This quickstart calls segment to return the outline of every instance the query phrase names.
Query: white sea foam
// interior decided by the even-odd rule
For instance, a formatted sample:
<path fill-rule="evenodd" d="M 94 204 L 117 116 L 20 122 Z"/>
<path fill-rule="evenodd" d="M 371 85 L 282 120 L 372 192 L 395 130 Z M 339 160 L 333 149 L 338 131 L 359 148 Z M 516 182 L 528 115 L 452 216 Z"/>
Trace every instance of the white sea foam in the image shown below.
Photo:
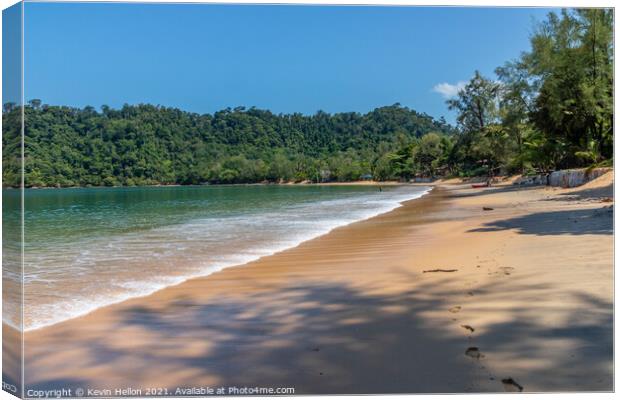
<path fill-rule="evenodd" d="M 164 288 L 198 277 L 204 277 L 232 266 L 242 265 L 258 259 L 296 246 L 304 242 L 325 234 L 336 228 L 388 212 L 400 206 L 402 202 L 419 198 L 429 192 L 431 188 L 399 187 L 379 194 L 364 192 L 342 198 L 314 201 L 306 201 L 281 208 L 253 213 L 202 218 L 187 223 L 154 228 L 144 232 L 127 233 L 109 238 L 86 238 L 77 248 L 68 244 L 50 252 L 39 251 L 26 254 L 25 295 L 24 330 L 34 330 L 89 313 L 99 308 L 132 298 L 146 296 Z M 4 322 L 14 325 L 17 319 L 13 312 L 5 312 Z"/>

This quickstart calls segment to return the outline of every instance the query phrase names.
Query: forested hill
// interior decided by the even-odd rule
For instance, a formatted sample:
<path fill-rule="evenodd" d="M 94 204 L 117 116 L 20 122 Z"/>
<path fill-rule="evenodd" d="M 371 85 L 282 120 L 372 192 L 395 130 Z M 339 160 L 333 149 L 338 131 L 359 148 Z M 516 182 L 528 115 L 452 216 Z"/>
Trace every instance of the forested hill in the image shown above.
<path fill-rule="evenodd" d="M 376 109 L 366 114 L 352 113 L 331 114 L 320 112 L 310 116 L 299 114 L 277 114 L 264 110 L 240 107 L 202 115 L 171 108 L 148 105 L 126 105 L 118 110 L 103 106 L 100 112 L 91 107 L 79 108 L 42 105 L 40 100 L 31 100 L 25 107 L 25 182 L 28 187 L 102 186 L 160 184 L 238 183 L 269 181 L 297 181 L 356 180 L 365 175 L 373 175 L 377 180 L 403 177 L 402 165 L 398 162 L 398 151 L 426 133 L 435 132 L 442 136 L 453 134 L 453 128 L 442 119 L 437 120 L 397 104 Z M 19 154 L 20 108 L 5 103 L 3 117 L 3 186 L 19 186 Z"/>

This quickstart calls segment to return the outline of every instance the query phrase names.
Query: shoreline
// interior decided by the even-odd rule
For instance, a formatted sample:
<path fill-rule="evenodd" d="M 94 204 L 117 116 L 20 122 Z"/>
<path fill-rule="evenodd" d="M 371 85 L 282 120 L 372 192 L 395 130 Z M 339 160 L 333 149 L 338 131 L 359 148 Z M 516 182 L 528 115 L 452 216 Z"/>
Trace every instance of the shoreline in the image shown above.
<path fill-rule="evenodd" d="M 512 389 L 500 381 L 510 376 L 527 390 L 610 390 L 612 353 L 607 354 L 613 287 L 612 235 L 608 234 L 606 204 L 568 200 L 566 189 L 494 187 L 478 191 L 453 185 L 440 187 L 385 214 L 337 228 L 327 234 L 242 266 L 237 266 L 94 311 L 87 315 L 25 333 L 29 386 L 83 382 L 91 386 L 206 385 L 281 385 L 297 387 L 297 393 L 378 393 L 500 391 Z M 563 230 L 535 233 L 528 216 L 556 212 L 590 216 L 590 227 L 571 222 L 569 236 Z M 579 381 L 572 378 L 579 370 L 579 360 L 590 362 L 591 368 Z M 585 329 L 597 329 L 596 341 L 578 335 Z M 469 347 L 479 347 L 479 358 L 464 354 Z M 518 221 L 525 219 L 521 227 L 504 226 L 502 221 Z M 585 312 L 587 321 L 571 321 L 572 316 Z M 599 254 L 594 260 L 581 260 L 581 254 Z M 452 268 L 458 271 L 444 273 L 431 270 Z M 493 211 L 483 211 L 481 205 L 490 205 Z M 566 324 L 563 333 L 550 334 Z M 548 252 L 559 255 L 550 261 Z"/>
<path fill-rule="evenodd" d="M 24 330 L 25 333 L 31 332 L 49 327 L 85 316 L 100 309 L 118 304 L 135 299 L 148 297 L 162 290 L 183 284 L 191 280 L 198 279 L 204 279 L 230 268 L 241 268 L 247 265 L 258 261 L 264 258 L 272 256 L 282 252 L 294 249 L 306 242 L 317 239 L 329 234 L 335 230 L 341 228 L 373 218 L 393 211 L 398 208 L 402 207 L 404 203 L 418 200 L 432 192 L 434 188 L 428 185 L 420 185 L 428 189 L 415 195 L 415 197 L 399 202 L 392 208 L 370 216 L 334 227 L 325 232 L 300 241 L 292 246 L 275 250 L 265 255 L 258 256 L 245 262 L 221 266 L 214 269 L 208 272 L 178 277 L 178 282 L 154 288 L 146 293 L 126 295 L 97 306 L 91 309 L 80 312 L 75 315 L 68 318 L 49 323 L 41 324 L 37 324 Z M 12 329 L 20 329 L 7 321 L 2 322 Z"/>

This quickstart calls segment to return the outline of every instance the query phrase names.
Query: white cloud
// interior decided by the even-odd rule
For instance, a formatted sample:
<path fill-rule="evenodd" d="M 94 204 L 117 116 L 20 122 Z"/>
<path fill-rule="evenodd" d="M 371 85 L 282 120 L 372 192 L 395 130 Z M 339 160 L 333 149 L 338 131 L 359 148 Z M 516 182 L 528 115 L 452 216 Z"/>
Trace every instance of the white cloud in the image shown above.
<path fill-rule="evenodd" d="M 451 84 L 446 82 L 440 83 L 433 87 L 433 91 L 440 94 L 445 98 L 448 99 L 456 96 L 460 90 L 464 88 L 467 83 L 466 81 L 460 81 L 455 84 Z"/>

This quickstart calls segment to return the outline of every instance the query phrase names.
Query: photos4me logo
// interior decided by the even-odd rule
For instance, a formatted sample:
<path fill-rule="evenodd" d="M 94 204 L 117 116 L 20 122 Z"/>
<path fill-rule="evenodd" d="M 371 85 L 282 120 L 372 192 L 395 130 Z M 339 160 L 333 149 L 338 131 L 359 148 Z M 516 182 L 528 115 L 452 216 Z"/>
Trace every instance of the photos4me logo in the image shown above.
<path fill-rule="evenodd" d="M 3 391 L 4 390 L 14 393 L 17 393 L 17 387 L 14 385 L 3 381 L 2 384 Z"/>

